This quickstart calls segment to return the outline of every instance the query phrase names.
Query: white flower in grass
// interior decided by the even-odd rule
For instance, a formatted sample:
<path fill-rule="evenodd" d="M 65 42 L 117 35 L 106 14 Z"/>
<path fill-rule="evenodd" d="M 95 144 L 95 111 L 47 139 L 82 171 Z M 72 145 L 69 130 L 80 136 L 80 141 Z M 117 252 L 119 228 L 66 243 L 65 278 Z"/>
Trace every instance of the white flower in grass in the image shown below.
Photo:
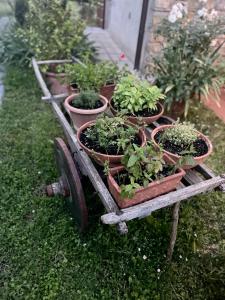
<path fill-rule="evenodd" d="M 35 213 L 35 210 L 32 210 L 32 213 Z"/>
<path fill-rule="evenodd" d="M 138 249 L 139 253 L 141 250 L 139 247 Z"/>
<path fill-rule="evenodd" d="M 179 255 L 179 258 L 182 259 L 182 255 Z"/>
<path fill-rule="evenodd" d="M 147 258 L 147 256 L 145 255 L 143 255 L 143 260 L 146 260 Z"/>
<path fill-rule="evenodd" d="M 162 272 L 161 271 L 158 267 L 157 272 L 158 273 Z"/>

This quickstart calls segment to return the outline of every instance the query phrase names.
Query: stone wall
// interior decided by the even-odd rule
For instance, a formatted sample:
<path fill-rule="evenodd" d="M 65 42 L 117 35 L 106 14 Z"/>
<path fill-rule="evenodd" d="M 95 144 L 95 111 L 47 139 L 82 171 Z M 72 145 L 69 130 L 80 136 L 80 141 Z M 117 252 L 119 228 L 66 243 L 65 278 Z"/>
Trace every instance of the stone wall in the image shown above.
<path fill-rule="evenodd" d="M 159 52 L 161 47 L 162 40 L 156 38 L 154 33 L 158 25 L 163 18 L 167 17 L 172 7 L 177 1 L 173 0 L 155 0 L 153 5 L 150 6 L 149 9 L 148 23 L 146 27 L 146 32 L 145 43 L 142 56 L 143 56 L 142 61 L 142 69 L 144 69 L 145 65 L 151 61 L 151 56 Z M 225 16 L 225 0 L 208 0 L 205 6 L 209 9 L 213 9 L 217 10 L 219 15 Z M 196 11 L 200 2 L 199 0 L 188 0 L 181 3 L 187 3 L 188 13 L 190 16 Z M 221 50 L 221 54 L 225 56 L 225 45 Z M 225 37 L 222 37 L 217 41 L 220 42 Z"/>

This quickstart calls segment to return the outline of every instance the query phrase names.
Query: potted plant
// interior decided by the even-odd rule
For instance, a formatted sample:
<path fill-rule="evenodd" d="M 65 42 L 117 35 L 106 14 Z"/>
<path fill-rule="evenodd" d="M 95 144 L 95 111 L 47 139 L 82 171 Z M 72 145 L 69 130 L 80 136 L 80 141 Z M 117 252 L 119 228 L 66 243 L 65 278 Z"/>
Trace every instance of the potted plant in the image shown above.
<path fill-rule="evenodd" d="M 129 75 L 122 78 L 116 86 L 113 96 L 110 101 L 110 107 L 113 114 L 116 115 L 119 113 L 125 114 L 130 122 L 137 124 L 149 124 L 155 121 L 162 115 L 164 110 L 162 104 L 158 101 L 164 99 L 165 97 L 157 86 L 152 86 L 145 80 L 142 81 L 138 79 L 133 75 Z"/>
<path fill-rule="evenodd" d="M 84 64 L 86 65 L 78 64 L 69 64 L 65 66 L 66 74 L 66 82 L 70 84 L 71 93 L 74 92 L 71 86 L 75 84 L 77 88 L 81 90 L 85 90 L 89 89 L 94 90 L 104 96 L 108 99 L 112 96 L 116 83 L 120 77 L 125 72 L 125 69 L 119 70 L 118 66 L 111 62 L 107 62 L 103 61 L 95 64 L 89 61 Z"/>
<path fill-rule="evenodd" d="M 165 106 L 170 114 L 175 120 L 179 117 L 187 117 L 189 106 L 192 99 L 200 100 L 201 96 L 208 97 L 209 91 L 213 91 L 215 95 L 214 101 L 219 101 L 220 86 L 223 84 L 223 80 L 219 76 L 218 69 L 215 64 L 219 57 L 219 51 L 225 41 L 214 47 L 212 42 L 221 34 L 224 34 L 224 25 L 222 19 L 217 18 L 214 11 L 210 12 L 206 8 L 202 8 L 197 11 L 197 14 L 192 17 L 185 12 L 185 10 L 175 9 L 178 4 L 174 4 L 168 19 L 164 19 L 157 29 L 156 36 L 163 40 L 161 51 L 153 57 L 148 67 L 148 73 L 155 78 L 155 84 L 160 87 L 166 95 Z M 179 15 L 176 15 L 177 10 Z"/>
<path fill-rule="evenodd" d="M 107 178 L 110 192 L 111 192 L 120 208 L 126 208 L 156 197 L 162 194 L 168 193 L 170 191 L 174 190 L 185 174 L 183 170 L 173 165 L 174 161 L 166 155 L 163 155 L 162 151 L 156 151 L 152 145 L 149 142 L 146 146 L 141 148 L 135 145 L 132 145 L 128 147 L 122 160 L 122 165 L 111 169 L 109 169 L 109 174 Z"/>
<path fill-rule="evenodd" d="M 104 96 L 98 94 L 93 91 L 82 91 L 78 94 L 73 94 L 69 96 L 65 99 L 64 106 L 73 122 L 75 128 L 78 128 L 84 124 L 90 121 L 94 120 L 107 109 L 108 101 Z"/>
<path fill-rule="evenodd" d="M 151 137 L 156 147 L 162 147 L 165 154 L 166 154 L 176 162 L 180 161 L 180 163 L 184 169 L 188 169 L 200 164 L 211 154 L 212 150 L 212 145 L 210 141 L 206 136 L 199 132 L 194 128 L 194 125 L 186 122 L 178 123 L 178 122 L 172 125 L 164 125 L 160 126 L 153 130 Z"/>
<path fill-rule="evenodd" d="M 131 124 L 121 117 L 115 117 L 111 118 L 107 116 L 103 116 L 98 118 L 95 122 L 89 122 L 80 127 L 77 133 L 78 141 L 80 145 L 86 152 L 90 156 L 95 160 L 98 164 L 103 165 L 107 162 L 111 165 L 120 163 L 124 153 L 124 151 L 128 145 L 132 144 L 136 144 L 140 146 L 144 146 L 146 142 L 146 137 L 143 131 L 137 127 Z"/>

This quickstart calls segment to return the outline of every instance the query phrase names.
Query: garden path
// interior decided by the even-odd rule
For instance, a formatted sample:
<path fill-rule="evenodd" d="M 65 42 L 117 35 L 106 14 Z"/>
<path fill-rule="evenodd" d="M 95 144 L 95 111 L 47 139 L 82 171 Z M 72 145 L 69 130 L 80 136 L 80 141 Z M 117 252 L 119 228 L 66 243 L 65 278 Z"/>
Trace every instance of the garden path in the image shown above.
<path fill-rule="evenodd" d="M 4 87 L 3 83 L 4 73 L 4 68 L 1 64 L 0 66 L 0 105 L 1 105 L 3 100 L 4 94 Z M 3 31 L 8 24 L 9 24 L 10 18 L 6 16 L 2 17 L 0 17 L 0 33 L 3 32 Z"/>

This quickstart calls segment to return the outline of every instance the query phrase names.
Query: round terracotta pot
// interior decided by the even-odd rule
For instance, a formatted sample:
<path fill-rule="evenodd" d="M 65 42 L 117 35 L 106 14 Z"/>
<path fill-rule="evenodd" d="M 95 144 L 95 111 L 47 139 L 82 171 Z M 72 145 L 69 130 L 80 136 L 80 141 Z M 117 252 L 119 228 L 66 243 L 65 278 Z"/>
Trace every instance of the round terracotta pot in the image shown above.
<path fill-rule="evenodd" d="M 123 155 L 109 155 L 97 152 L 93 150 L 88 148 L 84 145 L 82 143 L 80 140 L 80 136 L 83 131 L 87 128 L 92 126 L 96 123 L 94 122 L 88 122 L 79 128 L 77 132 L 77 138 L 80 145 L 90 157 L 91 157 L 100 165 L 104 165 L 105 162 L 108 161 L 110 166 L 115 165 L 117 165 L 121 163 L 121 158 L 122 160 Z M 141 129 L 140 128 L 138 134 L 141 141 L 141 147 L 143 147 L 146 143 L 146 136 L 143 130 Z M 128 123 L 129 125 L 134 126 L 133 124 Z"/>
<path fill-rule="evenodd" d="M 60 82 L 64 79 L 65 79 L 65 73 L 59 73 L 49 72 L 45 72 L 45 76 L 47 83 L 49 86 L 50 92 L 54 95 L 62 94 L 67 93 L 67 85 Z"/>
<path fill-rule="evenodd" d="M 108 85 L 103 85 L 105 86 L 101 87 L 100 91 L 100 94 L 107 98 L 108 100 L 108 101 L 112 98 L 115 88 L 115 84 L 106 84 Z"/>
<path fill-rule="evenodd" d="M 78 87 L 74 87 L 74 85 L 73 84 L 69 84 L 68 86 L 67 84 L 67 90 L 69 95 L 76 94 L 78 94 L 80 90 L 79 89 Z M 102 95 L 101 92 L 100 94 Z"/>
<path fill-rule="evenodd" d="M 175 120 L 179 119 L 183 119 L 185 110 L 185 102 L 183 101 L 179 101 L 177 102 L 173 102 L 173 103 L 170 108 L 170 109 L 166 111 L 166 115 L 167 115 Z"/>
<path fill-rule="evenodd" d="M 103 105 L 102 107 L 95 109 L 79 109 L 72 106 L 69 104 L 73 101 L 72 100 L 76 98 L 79 94 L 72 94 L 65 99 L 64 106 L 69 115 L 73 122 L 73 124 L 75 128 L 76 129 L 80 127 L 84 124 L 90 121 L 92 121 L 94 120 L 107 109 L 108 101 L 104 96 L 100 95 L 99 96 L 100 99 Z"/>
<path fill-rule="evenodd" d="M 208 152 L 207 153 L 203 155 L 198 157 L 194 157 L 195 164 L 193 165 L 185 165 L 181 167 L 184 169 L 190 169 L 194 167 L 199 164 L 202 164 L 205 160 L 212 152 L 213 147 L 212 146 L 211 141 L 204 135 L 196 130 L 196 131 L 198 134 L 198 136 L 206 142 L 208 148 Z M 156 134 L 161 131 L 164 131 L 165 129 L 174 127 L 176 125 L 163 125 L 154 129 L 151 134 L 151 137 L 155 146 L 158 148 L 159 148 L 159 146 L 155 139 Z M 166 154 L 177 163 L 181 156 L 174 154 L 163 149 L 163 152 Z"/>
<path fill-rule="evenodd" d="M 160 113 L 156 115 L 148 117 L 140 117 L 126 116 L 129 121 L 134 124 L 142 125 L 146 124 L 150 124 L 154 122 L 162 116 L 164 112 L 164 108 L 162 104 L 158 102 L 157 105 L 159 108 L 160 106 Z M 113 115 L 117 115 L 120 113 L 112 106 L 111 101 L 112 103 L 112 97 L 109 102 L 109 105 L 111 110 L 113 114 Z"/>

